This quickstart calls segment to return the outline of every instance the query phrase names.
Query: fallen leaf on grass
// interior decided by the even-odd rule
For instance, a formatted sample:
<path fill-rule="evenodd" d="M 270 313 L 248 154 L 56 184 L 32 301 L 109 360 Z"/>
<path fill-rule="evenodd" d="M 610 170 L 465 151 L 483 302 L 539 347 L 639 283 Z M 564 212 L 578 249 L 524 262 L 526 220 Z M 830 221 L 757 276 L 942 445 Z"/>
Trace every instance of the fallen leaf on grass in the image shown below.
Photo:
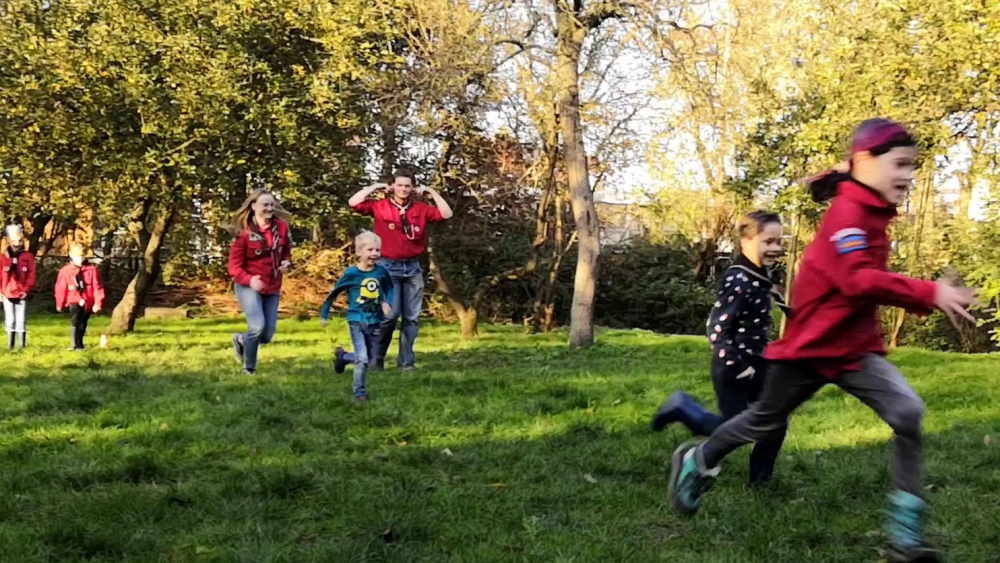
<path fill-rule="evenodd" d="M 502 489 L 507 487 L 507 483 L 493 483 L 488 486 L 494 489 Z"/>
<path fill-rule="evenodd" d="M 160 424 L 159 429 L 161 431 L 165 431 L 169 430 L 169 425 L 165 422 Z"/>
<path fill-rule="evenodd" d="M 448 448 L 446 448 L 441 451 L 442 455 L 443 454 L 450 457 L 454 455 L 452 451 Z"/>
<path fill-rule="evenodd" d="M 586 481 L 592 484 L 596 484 L 598 483 L 597 479 L 592 476 L 592 475 L 588 473 L 589 474 L 584 474 L 583 477 Z"/>

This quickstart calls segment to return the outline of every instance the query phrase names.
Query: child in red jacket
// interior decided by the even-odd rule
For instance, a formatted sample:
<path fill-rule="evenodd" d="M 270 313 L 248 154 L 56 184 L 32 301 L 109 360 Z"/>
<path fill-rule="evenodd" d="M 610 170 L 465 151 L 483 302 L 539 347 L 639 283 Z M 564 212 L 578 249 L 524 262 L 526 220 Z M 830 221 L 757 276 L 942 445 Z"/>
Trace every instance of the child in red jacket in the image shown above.
<path fill-rule="evenodd" d="M 91 313 L 100 313 L 105 297 L 105 291 L 97 267 L 84 259 L 84 247 L 78 243 L 73 243 L 70 248 L 70 263 L 60 269 L 55 286 L 55 300 L 57 312 L 68 306 L 71 314 L 71 351 L 79 351 L 84 349 L 84 338 Z"/>
<path fill-rule="evenodd" d="M 838 171 L 826 173 L 809 181 L 813 197 L 821 202 L 836 195 L 804 257 L 793 287 L 793 315 L 789 320 L 785 338 L 769 346 L 764 356 L 772 363 L 759 400 L 751 408 L 723 424 L 702 444 L 684 444 L 674 452 L 669 488 L 673 508 L 686 515 L 697 512 L 702 494 L 710 488 L 723 458 L 742 445 L 764 441 L 784 430 L 789 415 L 827 383 L 834 383 L 873 409 L 895 432 L 895 454 L 887 531 L 894 562 L 938 561 L 937 554 L 924 540 L 925 505 L 921 484 L 921 423 L 925 405 L 897 369 L 884 358 L 885 349 L 880 337 L 877 306 L 896 306 L 924 314 L 936 306 L 957 323 L 958 316 L 973 320 L 967 309 L 974 299 L 973 291 L 944 282 L 921 281 L 886 271 L 889 252 L 888 226 L 908 191 L 916 169 L 916 141 L 904 127 L 890 120 L 875 119 L 863 122 L 853 134 L 849 160 Z"/>
<path fill-rule="evenodd" d="M 0 257 L 0 292 L 3 301 L 5 326 L 8 338 L 8 349 L 14 349 L 19 334 L 20 349 L 26 348 L 26 300 L 33 290 L 36 282 L 36 269 L 34 256 L 24 248 L 24 238 L 22 228 L 17 225 L 9 225 L 7 229 L 8 248 Z"/>

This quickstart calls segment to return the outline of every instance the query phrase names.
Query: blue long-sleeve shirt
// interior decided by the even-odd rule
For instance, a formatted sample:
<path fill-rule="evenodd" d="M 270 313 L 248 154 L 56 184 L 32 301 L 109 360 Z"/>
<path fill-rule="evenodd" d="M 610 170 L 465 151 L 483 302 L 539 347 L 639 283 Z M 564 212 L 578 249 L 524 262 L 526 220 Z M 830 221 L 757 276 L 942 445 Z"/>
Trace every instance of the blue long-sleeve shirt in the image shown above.
<path fill-rule="evenodd" d="M 321 319 L 328 319 L 331 307 L 337 295 L 346 291 L 348 296 L 347 321 L 374 324 L 382 322 L 383 314 L 381 306 L 383 302 L 392 302 L 393 292 L 393 284 L 390 274 L 384 267 L 376 265 L 374 269 L 369 271 L 360 270 L 356 265 L 348 268 L 337 282 L 321 307 L 320 314 Z"/>

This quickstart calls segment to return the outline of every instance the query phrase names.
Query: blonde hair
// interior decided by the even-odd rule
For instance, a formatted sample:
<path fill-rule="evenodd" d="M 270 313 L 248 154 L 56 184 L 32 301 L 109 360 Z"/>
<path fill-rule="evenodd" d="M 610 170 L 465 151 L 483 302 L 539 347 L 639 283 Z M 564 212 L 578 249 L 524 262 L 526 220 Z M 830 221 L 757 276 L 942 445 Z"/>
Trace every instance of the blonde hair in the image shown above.
<path fill-rule="evenodd" d="M 239 235 L 242 231 L 251 229 L 251 218 L 253 214 L 252 205 L 262 196 L 269 195 L 275 200 L 273 215 L 277 218 L 290 223 L 291 216 L 280 204 L 275 196 L 270 191 L 265 188 L 259 188 L 250 193 L 238 210 L 234 214 L 231 226 L 234 235 Z"/>
<path fill-rule="evenodd" d="M 377 245 L 381 246 L 382 242 L 380 237 L 372 231 L 364 230 L 355 237 L 355 251 L 360 252 L 362 248 L 369 244 Z"/>
<path fill-rule="evenodd" d="M 74 255 L 85 256 L 86 250 L 83 244 L 78 242 L 70 243 L 69 251 L 69 255 L 72 256 Z"/>

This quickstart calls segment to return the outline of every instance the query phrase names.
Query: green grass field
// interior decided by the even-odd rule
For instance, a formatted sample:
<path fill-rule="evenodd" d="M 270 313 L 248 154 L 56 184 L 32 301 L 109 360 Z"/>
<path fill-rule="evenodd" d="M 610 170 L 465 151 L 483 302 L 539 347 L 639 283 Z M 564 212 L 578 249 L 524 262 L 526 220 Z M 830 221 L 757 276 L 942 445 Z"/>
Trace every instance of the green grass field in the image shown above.
<path fill-rule="evenodd" d="M 141 324 L 136 334 L 113 339 L 109 350 L 95 348 L 105 318 L 94 319 L 86 353 L 67 353 L 66 318 L 35 318 L 26 353 L 0 353 L 0 485 L 0 561 L 5 562 L 493 562 L 668 562 L 675 563 L 872 562 L 882 560 L 882 510 L 889 485 L 887 427 L 855 400 L 830 387 L 795 415 L 773 486 L 759 492 L 745 488 L 747 450 L 733 455 L 697 517 L 683 520 L 670 511 L 665 493 L 670 452 L 688 434 L 677 428 L 658 435 L 647 428 L 650 415 L 669 392 L 681 387 L 712 405 L 707 344 L 698 337 L 665 337 L 643 332 L 602 331 L 594 349 L 570 353 L 563 334 L 526 337 L 515 328 L 485 327 L 478 342 L 459 342 L 456 326 L 424 326 L 418 348 L 419 373 L 374 372 L 368 381 L 373 401 L 357 406 L 350 396 L 350 374 L 333 375 L 332 349 L 349 341 L 342 320 L 323 332 L 316 323 L 282 319 L 276 343 L 262 350 L 258 377 L 242 376 L 228 346 L 230 333 L 242 327 L 238 318 Z M 909 350 L 892 355 L 929 406 L 925 426 L 931 537 L 954 563 L 1000 562 L 1000 357 L 950 355 Z"/>

